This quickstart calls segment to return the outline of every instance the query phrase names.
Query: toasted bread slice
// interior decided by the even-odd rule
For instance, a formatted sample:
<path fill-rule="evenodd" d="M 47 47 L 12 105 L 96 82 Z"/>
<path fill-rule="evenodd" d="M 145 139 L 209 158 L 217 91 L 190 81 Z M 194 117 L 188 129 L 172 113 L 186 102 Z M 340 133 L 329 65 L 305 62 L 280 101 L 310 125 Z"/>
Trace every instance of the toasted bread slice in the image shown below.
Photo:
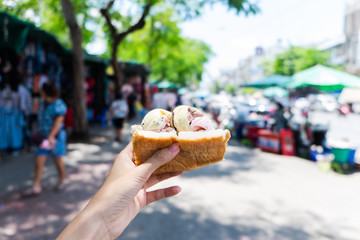
<path fill-rule="evenodd" d="M 230 138 L 230 133 L 228 130 L 216 129 L 218 130 L 191 132 L 179 132 L 178 137 L 175 131 L 171 132 L 159 132 L 139 130 L 135 131 L 133 138 L 133 146 L 136 165 L 140 165 L 152 156 L 157 150 L 170 146 L 173 142 L 178 142 L 180 149 L 179 154 L 170 162 L 164 165 L 155 171 L 155 174 L 167 172 L 175 172 L 192 170 L 211 164 L 221 161 L 224 157 L 227 143 Z"/>

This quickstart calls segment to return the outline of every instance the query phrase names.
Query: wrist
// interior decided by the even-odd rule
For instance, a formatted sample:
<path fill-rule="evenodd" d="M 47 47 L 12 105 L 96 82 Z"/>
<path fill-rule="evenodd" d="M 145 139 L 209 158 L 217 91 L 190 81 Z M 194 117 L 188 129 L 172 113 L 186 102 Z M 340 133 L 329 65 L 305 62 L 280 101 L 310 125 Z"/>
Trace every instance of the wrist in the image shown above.
<path fill-rule="evenodd" d="M 110 239 L 107 231 L 101 216 L 97 211 L 88 204 L 70 223 L 63 231 L 57 239 Z"/>

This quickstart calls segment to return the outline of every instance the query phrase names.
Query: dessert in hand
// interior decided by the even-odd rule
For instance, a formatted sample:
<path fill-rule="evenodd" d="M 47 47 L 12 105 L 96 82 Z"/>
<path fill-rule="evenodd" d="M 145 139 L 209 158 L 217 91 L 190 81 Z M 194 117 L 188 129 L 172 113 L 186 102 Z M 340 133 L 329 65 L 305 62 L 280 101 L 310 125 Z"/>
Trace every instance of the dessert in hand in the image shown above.
<path fill-rule="evenodd" d="M 221 129 L 214 129 L 211 120 L 206 117 L 200 110 L 192 107 L 182 105 L 175 108 L 172 113 L 161 109 L 155 109 L 149 112 L 144 118 L 141 125 L 132 126 L 133 136 L 133 146 L 135 159 L 134 161 L 136 165 L 140 165 L 152 156 L 158 150 L 169 146 L 176 141 L 180 147 L 180 151 L 176 157 L 170 162 L 164 165 L 155 171 L 155 174 L 167 172 L 175 172 L 191 170 L 221 161 L 225 153 L 227 143 L 230 137 L 230 131 Z"/>

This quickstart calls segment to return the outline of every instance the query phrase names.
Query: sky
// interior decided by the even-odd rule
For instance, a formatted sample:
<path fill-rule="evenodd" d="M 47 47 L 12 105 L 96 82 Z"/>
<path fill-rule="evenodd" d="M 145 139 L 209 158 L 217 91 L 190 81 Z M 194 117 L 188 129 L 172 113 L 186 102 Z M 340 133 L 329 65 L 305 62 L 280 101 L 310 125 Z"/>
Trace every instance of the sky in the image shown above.
<path fill-rule="evenodd" d="M 234 12 L 229 10 L 226 6 L 219 4 L 206 8 L 201 17 L 181 24 L 181 28 L 185 36 L 196 39 L 202 40 L 208 44 L 215 54 L 206 65 L 203 79 L 213 79 L 217 77 L 221 70 L 226 70 L 233 69 L 238 65 L 239 60 L 253 54 L 256 46 L 261 46 L 265 48 L 276 44 L 279 39 L 287 45 L 303 46 L 337 38 L 342 35 L 344 23 L 344 13 L 346 5 L 358 0 L 259 0 L 260 13 L 254 16 L 250 16 L 246 17 L 242 14 L 238 15 Z"/>

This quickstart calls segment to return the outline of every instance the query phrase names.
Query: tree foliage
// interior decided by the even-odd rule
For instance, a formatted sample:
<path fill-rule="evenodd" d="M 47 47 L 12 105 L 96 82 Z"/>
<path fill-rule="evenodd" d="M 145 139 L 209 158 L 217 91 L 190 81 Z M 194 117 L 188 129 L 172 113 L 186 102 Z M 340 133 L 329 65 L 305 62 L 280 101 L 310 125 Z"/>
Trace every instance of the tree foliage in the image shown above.
<path fill-rule="evenodd" d="M 272 72 L 275 74 L 279 74 L 286 75 L 290 76 L 298 72 L 313 66 L 317 64 L 321 64 L 329 66 L 328 61 L 330 57 L 330 53 L 318 50 L 315 48 L 291 47 L 284 53 L 278 55 L 272 66 L 274 71 L 271 70 L 271 64 L 267 63 L 267 72 Z"/>
<path fill-rule="evenodd" d="M 15 1 L 5 0 L 0 0 L 0 9 L 25 20 L 29 21 L 56 36 L 60 43 L 69 48 L 71 47 L 71 41 L 68 27 L 62 14 L 60 1 L 54 0 L 19 0 Z M 92 25 L 97 25 L 99 21 L 91 12 L 96 6 L 91 1 L 75 0 L 71 0 L 76 16 L 78 23 L 81 27 L 83 39 L 83 47 L 94 39 L 93 29 L 88 27 Z"/>
<path fill-rule="evenodd" d="M 216 1 L 190 0 L 137 0 L 132 2 L 137 12 L 130 11 L 130 13 L 126 15 L 123 11 L 116 9 L 116 0 L 110 0 L 106 5 L 102 7 L 100 11 L 105 20 L 107 32 L 109 42 L 111 43 L 111 60 L 114 71 L 115 85 L 117 89 L 121 86 L 123 81 L 118 64 L 118 55 L 123 56 L 123 54 L 119 48 L 119 45 L 123 45 L 124 40 L 146 26 L 147 15 L 151 16 L 151 11 L 157 13 L 159 9 L 163 9 L 170 5 L 177 10 L 184 8 L 185 10 L 185 17 L 200 14 L 202 8 L 207 4 L 213 4 L 217 2 L 226 2 L 221 0 Z M 183 78 L 188 78 L 189 81 L 196 80 L 195 75 L 201 75 L 202 70 L 200 71 L 189 72 L 192 70 L 197 70 L 196 66 L 188 68 L 184 71 L 183 68 L 187 64 L 180 64 L 182 69 L 175 69 L 175 67 L 179 66 L 178 63 L 185 63 L 178 58 L 177 50 L 167 54 L 166 51 L 161 53 L 161 58 L 156 61 L 162 60 L 167 61 L 168 66 L 172 67 L 172 69 L 162 68 L 159 76 L 161 80 L 165 77 L 170 77 L 169 80 L 175 82 L 180 80 L 183 85 L 187 80 Z M 232 9 L 236 9 L 237 13 L 244 12 L 246 15 L 250 13 L 256 14 L 257 10 L 256 5 L 249 2 L 249 0 L 230 0 L 225 3 Z M 188 50 L 197 53 L 201 50 L 205 50 L 204 44 L 197 44 L 195 42 L 187 40 L 187 42 L 179 41 L 179 47 L 183 50 Z M 156 34 L 153 24 L 149 35 L 158 38 L 166 35 Z M 151 59 L 148 61 L 151 63 L 154 48 L 154 44 L 151 46 L 149 55 Z M 187 47 L 187 44 L 192 44 L 199 47 Z M 175 64 L 173 64 L 175 58 L 177 60 Z M 175 70 L 179 77 L 176 77 Z M 183 58 L 187 57 L 184 53 Z"/>
<path fill-rule="evenodd" d="M 132 61 L 145 63 L 151 67 L 152 71 L 151 77 L 156 80 L 167 80 L 184 86 L 188 84 L 200 81 L 203 70 L 203 66 L 208 60 L 212 53 L 208 45 L 201 41 L 186 38 L 182 36 L 180 28 L 178 27 L 179 21 L 174 18 L 174 14 L 172 9 L 168 9 L 150 17 L 149 22 L 142 30 L 135 33 L 128 37 L 122 44 L 119 49 L 119 53 L 121 53 L 121 59 L 125 61 Z"/>
<path fill-rule="evenodd" d="M 230 10 L 234 10 L 236 14 L 242 13 L 246 16 L 258 13 L 260 10 L 258 6 L 255 1 L 247 0 L 169 0 L 164 2 L 169 6 L 173 7 L 178 13 L 179 15 L 185 19 L 194 18 L 200 16 L 203 10 L 206 5 L 213 5 L 219 3 L 228 6 Z"/>

